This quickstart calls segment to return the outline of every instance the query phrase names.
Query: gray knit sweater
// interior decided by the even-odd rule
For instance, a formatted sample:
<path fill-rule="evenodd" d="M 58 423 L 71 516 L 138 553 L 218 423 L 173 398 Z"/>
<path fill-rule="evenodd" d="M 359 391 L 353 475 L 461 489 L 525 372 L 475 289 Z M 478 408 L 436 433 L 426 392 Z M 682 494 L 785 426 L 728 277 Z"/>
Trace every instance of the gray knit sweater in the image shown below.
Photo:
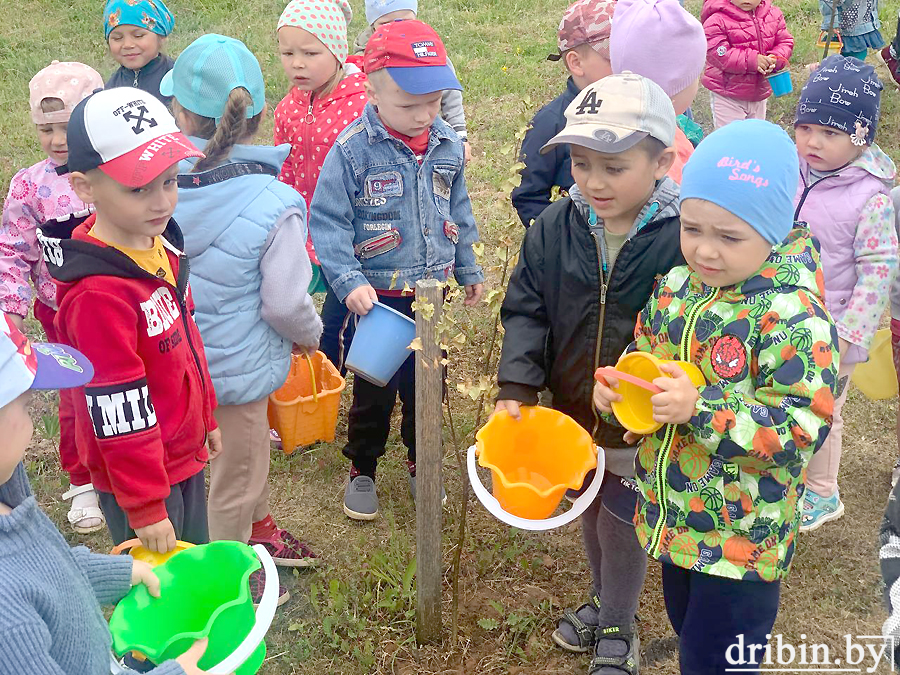
<path fill-rule="evenodd" d="M 99 605 L 115 603 L 130 590 L 132 559 L 128 556 L 112 556 L 92 553 L 85 547 L 70 547 L 55 526 L 40 509 L 31 491 L 23 465 L 19 464 L 10 480 L 0 487 L 0 501 L 13 509 L 11 515 L 0 515 L 0 675 L 105 675 L 110 672 L 111 638 Z M 173 660 L 151 671 L 159 675 L 184 675 L 183 669 Z"/>

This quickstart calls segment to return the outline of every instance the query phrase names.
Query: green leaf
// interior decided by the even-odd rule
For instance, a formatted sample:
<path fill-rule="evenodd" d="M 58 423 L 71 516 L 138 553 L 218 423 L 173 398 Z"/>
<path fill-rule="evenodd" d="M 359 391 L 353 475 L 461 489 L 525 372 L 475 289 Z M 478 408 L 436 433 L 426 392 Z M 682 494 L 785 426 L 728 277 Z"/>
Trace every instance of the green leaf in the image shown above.
<path fill-rule="evenodd" d="M 412 584 L 416 571 L 416 558 L 413 557 L 407 567 L 402 578 L 402 588 L 404 596 L 411 594 Z"/>
<path fill-rule="evenodd" d="M 477 624 L 483 629 L 487 631 L 492 631 L 498 628 L 500 624 L 499 624 L 498 620 L 492 618 L 484 617 L 477 620 Z"/>

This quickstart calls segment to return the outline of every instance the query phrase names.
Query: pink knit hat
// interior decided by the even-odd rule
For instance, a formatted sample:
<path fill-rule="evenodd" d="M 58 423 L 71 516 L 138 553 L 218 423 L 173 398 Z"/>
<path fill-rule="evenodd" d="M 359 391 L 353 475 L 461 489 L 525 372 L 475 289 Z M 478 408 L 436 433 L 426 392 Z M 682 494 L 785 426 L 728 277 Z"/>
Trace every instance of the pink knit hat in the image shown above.
<path fill-rule="evenodd" d="M 277 24 L 277 29 L 287 26 L 297 27 L 310 33 L 322 42 L 343 66 L 348 56 L 347 28 L 352 18 L 352 11 L 349 0 L 291 0 L 283 12 Z"/>
<path fill-rule="evenodd" d="M 61 62 L 54 60 L 51 64 L 40 71 L 31 79 L 29 85 L 31 117 L 34 124 L 49 124 L 67 122 L 77 104 L 97 89 L 102 89 L 104 85 L 102 78 L 93 68 L 79 62 Z M 63 102 L 63 110 L 43 113 L 40 103 L 47 98 L 57 98 Z"/>
<path fill-rule="evenodd" d="M 611 62 L 613 73 L 617 74 L 629 71 L 646 77 L 661 86 L 670 98 L 684 90 L 699 78 L 705 68 L 707 43 L 702 25 L 697 19 L 679 5 L 678 0 L 617 0 L 610 39 Z"/>

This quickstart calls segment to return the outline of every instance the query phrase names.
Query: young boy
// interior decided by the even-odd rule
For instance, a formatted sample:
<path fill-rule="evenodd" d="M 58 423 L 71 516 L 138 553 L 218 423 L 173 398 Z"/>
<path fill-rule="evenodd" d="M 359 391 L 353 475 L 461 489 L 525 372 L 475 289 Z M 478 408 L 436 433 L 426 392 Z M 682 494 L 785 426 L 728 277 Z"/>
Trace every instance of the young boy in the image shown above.
<path fill-rule="evenodd" d="M 483 274 L 472 249 L 478 233 L 464 179 L 464 159 L 460 138 L 438 115 L 443 90 L 462 88 L 447 62 L 443 44 L 433 29 L 420 21 L 412 20 L 388 23 L 377 30 L 367 44 L 364 58 L 369 101 L 361 117 L 344 130 L 327 156 L 310 211 L 310 229 L 327 279 L 338 298 L 356 315 L 367 315 L 376 300 L 412 318 L 414 295 L 399 290 L 424 278 L 448 279 L 452 274 L 465 289 L 467 307 L 477 304 L 482 292 Z M 415 494 L 415 412 L 414 359 L 410 356 L 387 386 L 380 387 L 356 376 L 348 425 L 348 442 L 343 451 L 352 463 L 344 500 L 344 513 L 355 520 L 373 520 L 378 514 L 378 501 L 374 483 L 378 458 L 385 453 L 391 415 L 398 392 L 403 405 L 402 438 L 407 449 L 411 491 Z"/>
<path fill-rule="evenodd" d="M 616 73 L 631 72 L 647 77 L 660 85 L 672 101 L 678 120 L 678 128 L 675 137 L 676 159 L 669 174 L 676 182 L 681 183 L 682 169 L 702 135 L 702 129 L 685 115 L 698 91 L 700 77 L 703 73 L 706 65 L 707 40 L 701 23 L 674 0 L 620 0 L 616 6 L 615 22 L 610 37 L 612 71 Z"/>
<path fill-rule="evenodd" d="M 128 557 L 93 554 L 84 547 L 70 547 L 36 503 L 22 462 L 34 431 L 28 411 L 32 391 L 80 387 L 91 381 L 94 371 L 90 362 L 78 351 L 61 344 L 32 344 L 18 329 L 10 317 L 0 317 L 0 549 L 0 632 L 5 636 L 0 649 L 0 675 L 21 675 L 25 673 L 58 673 L 75 674 L 111 672 L 111 637 L 99 604 L 116 603 L 137 583 L 144 583 L 153 597 L 159 597 L 160 583 L 148 564 Z M 202 675 L 196 664 L 206 648 L 204 642 L 196 644 L 175 661 L 168 661 L 152 671 L 160 675 Z"/>
<path fill-rule="evenodd" d="M 519 159 L 525 165 L 521 172 L 521 183 L 512 191 L 511 199 L 523 225 L 527 228 L 551 202 L 551 195 L 554 185 L 567 192 L 573 184 L 568 146 L 564 144 L 557 145 L 545 153 L 540 151 L 550 139 L 560 132 L 565 124 L 564 111 L 585 86 L 611 74 L 609 39 L 615 0 L 578 0 L 569 6 L 561 20 L 557 34 L 558 52 L 546 57 L 552 61 L 562 61 L 569 73 L 565 91 L 537 112 L 531 122 L 522 142 Z"/>
<path fill-rule="evenodd" d="M 656 432 L 640 439 L 636 472 L 640 492 L 634 521 L 638 539 L 649 555 L 662 562 L 663 591 L 669 618 L 679 638 L 681 672 L 699 675 L 727 672 L 729 647 L 741 640 L 750 666 L 758 665 L 777 613 L 781 580 L 788 574 L 799 526 L 806 465 L 827 434 L 834 404 L 839 355 L 837 330 L 825 308 L 818 244 L 803 225 L 793 228 L 793 199 L 798 181 L 798 157 L 790 137 L 778 127 L 762 120 L 740 120 L 714 132 L 701 143 L 686 166 L 681 191 L 681 248 L 688 265 L 675 268 L 658 283 L 651 300 L 641 313 L 630 349 L 650 353 L 661 359 L 692 362 L 701 369 L 709 385 L 697 388 L 677 364 L 662 364 L 663 376 L 652 381 L 663 391 L 651 397 L 654 419 L 664 425 Z M 599 411 L 610 413 L 610 402 L 621 400 L 615 379 L 595 384 L 594 402 Z"/>
<path fill-rule="evenodd" d="M 368 40 L 380 26 L 395 21 L 417 19 L 418 0 L 366 0 L 365 6 L 366 18 L 369 25 L 357 36 L 354 47 L 354 54 L 364 54 Z M 440 113 L 442 119 L 450 125 L 463 141 L 466 164 L 471 160 L 471 148 L 467 138 L 467 131 L 462 92 L 455 89 L 448 89 L 443 92 Z M 455 72 L 455 68 L 448 56 L 447 65 Z"/>
<path fill-rule="evenodd" d="M 630 673 L 637 672 L 639 643 L 632 624 L 646 570 L 646 556 L 638 544 L 631 521 L 635 510 L 634 446 L 623 442 L 621 430 L 600 420 L 591 406 L 591 377 L 598 366 L 613 365 L 632 338 L 636 317 L 649 298 L 657 278 L 684 262 L 678 248 L 679 217 L 677 184 L 666 175 L 674 159 L 675 114 L 671 103 L 660 87 L 644 77 L 628 74 L 607 77 L 586 87 L 565 111 L 566 127 L 543 147 L 545 152 L 562 143 L 569 146 L 575 183 L 568 198 L 555 202 L 542 213 L 526 233 L 518 263 L 509 284 L 501 315 L 505 332 L 498 377 L 500 391 L 496 408 L 519 418 L 519 405 L 536 405 L 538 391 L 547 386 L 553 395 L 553 407 L 575 418 L 606 451 L 606 473 L 602 494 L 582 517 L 585 550 L 592 570 L 593 590 L 590 601 L 574 612 L 567 610 L 552 638 L 566 651 L 596 651 L 591 673 L 616 673 L 611 664 Z"/>
<path fill-rule="evenodd" d="M 62 339 L 87 355 L 96 366 L 92 384 L 76 394 L 76 425 L 81 456 L 88 468 L 115 544 L 137 535 L 148 549 L 164 552 L 174 548 L 176 538 L 199 544 L 208 541 L 203 465 L 218 452 L 222 440 L 212 413 L 216 402 L 198 329 L 191 315 L 193 308 L 180 230 L 170 218 L 177 202 L 177 163 L 183 158 L 203 156 L 179 130 L 163 103 L 145 92 L 127 87 L 93 93 L 76 107 L 68 124 L 68 163 L 58 170 L 69 175 L 74 190 L 81 200 L 94 205 L 96 211 L 67 240 L 40 235 L 48 268 L 57 283 L 59 309 L 55 324 Z"/>

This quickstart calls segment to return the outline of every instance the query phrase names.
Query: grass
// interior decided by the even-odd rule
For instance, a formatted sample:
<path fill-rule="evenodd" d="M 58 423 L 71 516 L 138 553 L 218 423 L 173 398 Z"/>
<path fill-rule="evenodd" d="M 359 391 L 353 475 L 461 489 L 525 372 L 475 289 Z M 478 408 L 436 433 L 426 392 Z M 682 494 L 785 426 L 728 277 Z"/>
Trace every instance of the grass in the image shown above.
<path fill-rule="evenodd" d="M 272 453 L 273 511 L 282 525 L 301 535 L 324 555 L 319 569 L 281 576 L 294 597 L 280 612 L 268 638 L 268 658 L 261 672 L 269 675 L 361 673 L 462 673 L 497 674 L 586 672 L 588 657 L 569 657 L 551 646 L 549 636 L 562 607 L 580 605 L 590 582 L 577 524 L 539 535 L 503 527 L 470 501 L 469 534 L 462 551 L 459 642 L 416 649 L 414 641 L 415 590 L 408 573 L 415 554 L 415 511 L 408 494 L 397 437 L 393 437 L 378 479 L 384 517 L 365 526 L 348 521 L 339 509 L 347 467 L 337 443 L 319 445 L 288 456 Z M 565 76 L 561 66 L 543 60 L 555 48 L 555 29 L 567 0 L 430 0 L 421 4 L 421 16 L 443 34 L 466 89 L 465 100 L 475 158 L 467 170 L 469 187 L 491 261 L 500 242 L 519 239 L 522 230 L 507 224 L 511 214 L 507 202 L 511 141 L 535 109 L 562 90 Z M 782 605 L 775 629 L 789 641 L 824 642 L 834 651 L 842 647 L 845 634 L 877 635 L 884 617 L 877 557 L 877 530 L 889 486 L 889 472 L 897 452 L 893 431 L 896 401 L 871 403 L 852 391 L 847 406 L 841 487 L 848 514 L 838 523 L 801 538 L 792 575 L 783 586 Z M 89 0 L 0 0 L 5 24 L 0 43 L 0 178 L 5 184 L 16 170 L 42 158 L 27 112 L 27 83 L 31 76 L 52 59 L 84 61 L 108 76 L 114 65 L 103 47 L 99 1 Z M 274 50 L 274 27 L 284 0 L 170 0 L 178 25 L 166 48 L 174 55 L 204 31 L 241 37 L 260 59 L 266 76 L 270 110 L 288 89 Z M 111 547 L 106 533 L 85 538 L 70 536 L 60 495 L 67 488 L 55 454 L 54 395 L 35 399 L 36 438 L 26 460 L 40 503 L 73 543 L 85 542 L 97 551 Z M 652 563 L 640 604 L 644 674 L 667 675 L 677 671 L 675 645 L 662 600 L 658 566 Z M 815 3 L 786 0 L 780 4 L 797 41 L 792 67 L 796 91 L 803 80 L 802 65 L 814 61 L 819 18 Z M 447 572 L 452 558 L 462 480 L 455 458 L 448 450 L 444 472 L 451 505 L 444 513 L 444 561 Z M 889 155 L 899 156 L 898 91 L 889 83 L 883 97 L 879 141 Z M 789 128 L 797 94 L 770 101 L 770 119 Z M 451 385 L 475 373 L 474 356 L 485 337 L 451 368 Z M 468 398 L 453 396 L 460 426 L 468 430 L 475 417 Z M 886 40 L 891 37 L 900 0 L 889 0 L 881 8 Z M 709 128 L 708 100 L 702 91 L 693 107 L 698 120 Z M 473 313 L 472 322 L 483 333 L 491 327 L 486 308 Z M 350 39 L 363 27 L 362 0 L 351 0 L 356 13 Z M 449 587 L 444 602 L 445 626 L 449 626 Z M 688 1 L 689 10 L 699 13 L 699 1 Z M 343 415 L 338 440 L 346 434 Z M 270 125 L 259 138 L 270 138 Z M 885 68 L 878 73 L 889 82 Z"/>

